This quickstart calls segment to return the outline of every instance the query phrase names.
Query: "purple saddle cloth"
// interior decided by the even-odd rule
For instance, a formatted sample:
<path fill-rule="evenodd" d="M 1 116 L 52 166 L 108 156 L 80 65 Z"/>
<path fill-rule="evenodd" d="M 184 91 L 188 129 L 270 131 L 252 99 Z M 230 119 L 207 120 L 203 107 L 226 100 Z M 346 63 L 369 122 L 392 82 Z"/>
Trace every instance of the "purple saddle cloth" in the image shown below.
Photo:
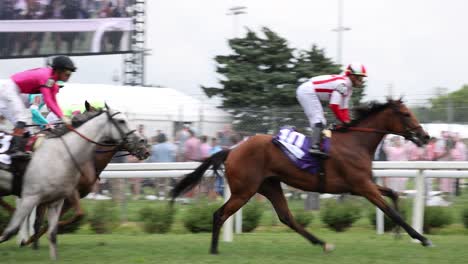
<path fill-rule="evenodd" d="M 275 137 L 274 135 L 272 142 L 279 147 L 282 151 L 299 169 L 307 171 L 314 174 L 318 172 L 320 168 L 321 159 L 309 153 L 310 143 L 310 139 L 303 134 L 297 132 L 294 128 L 288 127 L 283 127 Z M 330 149 L 331 143 L 331 139 L 326 137 L 321 141 L 321 150 L 328 154 Z"/>

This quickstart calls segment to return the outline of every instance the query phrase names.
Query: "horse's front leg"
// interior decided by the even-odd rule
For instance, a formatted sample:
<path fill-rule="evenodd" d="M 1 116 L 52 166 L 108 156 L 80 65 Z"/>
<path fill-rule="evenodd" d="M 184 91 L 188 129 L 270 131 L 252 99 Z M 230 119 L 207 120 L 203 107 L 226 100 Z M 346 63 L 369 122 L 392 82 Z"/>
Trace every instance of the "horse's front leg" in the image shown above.
<path fill-rule="evenodd" d="M 353 192 L 354 193 L 362 196 L 366 198 L 380 209 L 389 217 L 396 223 L 405 229 L 408 234 L 413 238 L 419 240 L 423 246 L 432 246 L 432 242 L 412 228 L 394 209 L 390 207 L 380 194 L 379 190 L 375 184 L 370 181 L 369 182 L 360 184 L 358 186 Z"/>
<path fill-rule="evenodd" d="M 382 186 L 376 184 L 377 187 L 381 194 L 382 195 L 387 197 L 391 199 L 393 203 L 395 209 L 397 213 L 401 215 L 401 212 L 399 208 L 399 202 L 398 204 L 399 199 L 399 195 L 397 192 L 390 188 Z M 395 238 L 400 239 L 401 237 L 400 229 L 400 225 L 397 225 L 394 231 L 395 231 Z"/>

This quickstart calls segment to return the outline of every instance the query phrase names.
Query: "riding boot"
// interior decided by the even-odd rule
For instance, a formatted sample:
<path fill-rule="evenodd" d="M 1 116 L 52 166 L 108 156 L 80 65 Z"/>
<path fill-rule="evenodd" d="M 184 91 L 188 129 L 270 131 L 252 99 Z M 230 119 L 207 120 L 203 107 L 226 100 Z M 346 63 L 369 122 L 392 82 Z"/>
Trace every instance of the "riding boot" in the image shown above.
<path fill-rule="evenodd" d="M 310 138 L 310 146 L 309 153 L 311 153 L 313 155 L 317 155 L 323 157 L 327 157 L 329 156 L 325 153 L 321 151 L 320 147 L 322 131 L 323 131 L 323 124 L 321 123 L 316 123 L 315 126 L 312 131 Z"/>
<path fill-rule="evenodd" d="M 27 160 L 31 158 L 31 157 L 30 153 L 24 151 L 26 141 L 25 143 L 24 137 L 25 129 L 24 130 L 25 123 L 20 121 L 19 121 L 13 131 L 13 137 L 11 141 L 11 146 L 9 150 L 10 156 L 12 160 L 16 159 L 23 160 Z"/>

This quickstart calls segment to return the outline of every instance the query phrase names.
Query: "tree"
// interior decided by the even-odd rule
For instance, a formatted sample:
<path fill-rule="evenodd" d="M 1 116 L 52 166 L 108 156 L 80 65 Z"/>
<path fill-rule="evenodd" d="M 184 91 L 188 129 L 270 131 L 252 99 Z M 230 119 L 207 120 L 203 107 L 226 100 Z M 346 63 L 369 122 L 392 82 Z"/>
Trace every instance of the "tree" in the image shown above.
<path fill-rule="evenodd" d="M 266 27 L 262 29 L 263 36 L 258 35 L 249 28 L 244 38 L 237 38 L 229 40 L 229 45 L 234 53 L 226 56 L 216 56 L 217 72 L 224 77 L 220 81 L 222 88 L 208 87 L 201 86 L 208 96 L 221 96 L 223 100 L 222 107 L 231 110 L 235 116 L 237 129 L 246 130 L 253 132 L 267 132 L 271 127 L 273 118 L 275 113 L 271 111 L 271 106 L 289 106 L 295 104 L 295 93 L 293 93 L 295 81 L 295 76 L 292 71 L 293 65 L 293 49 L 289 48 L 286 40 Z"/>
<path fill-rule="evenodd" d="M 288 46 L 287 40 L 283 38 L 268 28 L 263 27 L 260 35 L 249 29 L 245 37 L 228 40 L 233 54 L 216 56 L 215 60 L 217 64 L 217 73 L 221 75 L 220 83 L 222 87 L 201 87 L 209 97 L 218 96 L 222 98 L 222 108 L 232 112 L 235 119 L 234 123 L 236 129 L 241 131 L 266 133 L 275 130 L 281 125 L 289 124 L 298 127 L 303 127 L 308 125 L 303 112 L 296 98 L 296 89 L 298 84 L 315 75 L 340 73 L 339 65 L 335 64 L 325 56 L 325 52 L 314 45 L 310 50 L 297 52 Z"/>
<path fill-rule="evenodd" d="M 468 102 L 468 85 L 463 85 L 460 89 L 450 93 L 446 94 L 441 94 L 431 99 L 429 99 L 430 103 L 430 107 L 417 107 L 412 109 L 418 119 L 422 122 L 459 122 L 464 123 L 468 122 L 468 117 L 466 114 Z M 438 90 L 442 90 L 439 87 Z"/>

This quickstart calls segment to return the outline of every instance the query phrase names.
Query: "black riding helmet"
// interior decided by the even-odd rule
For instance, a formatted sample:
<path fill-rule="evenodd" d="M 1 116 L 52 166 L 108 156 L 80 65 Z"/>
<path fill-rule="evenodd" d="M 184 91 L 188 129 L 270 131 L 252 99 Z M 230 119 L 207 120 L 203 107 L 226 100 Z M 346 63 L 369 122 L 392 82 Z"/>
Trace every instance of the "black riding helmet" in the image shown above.
<path fill-rule="evenodd" d="M 72 60 L 67 56 L 60 55 L 62 56 L 57 56 L 53 58 L 52 65 L 51 65 L 53 69 L 64 69 L 69 70 L 73 72 L 75 72 L 77 68 L 75 66 Z"/>

